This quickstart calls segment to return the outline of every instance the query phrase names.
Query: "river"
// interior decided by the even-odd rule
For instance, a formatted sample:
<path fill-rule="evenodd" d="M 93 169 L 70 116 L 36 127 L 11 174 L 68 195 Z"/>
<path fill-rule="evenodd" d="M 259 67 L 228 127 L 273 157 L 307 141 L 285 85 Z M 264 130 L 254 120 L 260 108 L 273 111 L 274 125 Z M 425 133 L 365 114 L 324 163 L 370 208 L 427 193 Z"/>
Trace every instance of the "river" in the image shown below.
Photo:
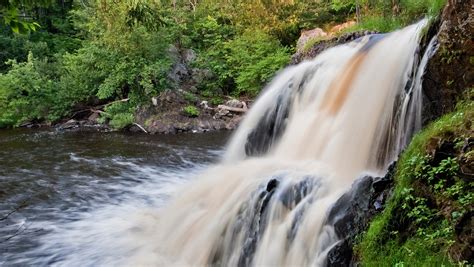
<path fill-rule="evenodd" d="M 123 235 L 130 231 L 138 231 L 130 218 L 134 216 L 147 216 L 145 211 L 158 209 L 180 185 L 191 179 L 213 162 L 217 161 L 229 136 L 228 132 L 198 134 L 160 135 L 153 136 L 141 134 L 78 132 L 33 131 L 29 130 L 2 130 L 0 134 L 0 266 L 23 265 L 68 265 L 72 263 L 81 265 L 114 264 L 133 250 L 131 244 L 121 244 Z"/>

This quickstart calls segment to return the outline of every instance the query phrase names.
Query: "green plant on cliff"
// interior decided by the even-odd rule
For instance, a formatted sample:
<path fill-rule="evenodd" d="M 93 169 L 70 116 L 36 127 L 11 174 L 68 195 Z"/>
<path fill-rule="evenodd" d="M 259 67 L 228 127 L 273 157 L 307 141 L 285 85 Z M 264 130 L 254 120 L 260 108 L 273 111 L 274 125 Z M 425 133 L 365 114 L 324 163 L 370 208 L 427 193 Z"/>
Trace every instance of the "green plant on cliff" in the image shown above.
<path fill-rule="evenodd" d="M 398 163 L 395 178 L 396 185 L 392 196 L 382 214 L 375 218 L 357 246 L 356 250 L 363 266 L 378 266 L 382 261 L 388 266 L 447 266 L 462 263 L 466 258 L 466 251 L 470 249 L 469 237 L 462 236 L 463 227 L 471 227 L 467 225 L 462 225 L 462 221 L 472 212 L 474 205 L 474 182 L 472 182 L 472 173 L 466 173 L 465 169 L 473 163 L 471 138 L 473 134 L 474 101 L 467 100 L 458 105 L 457 110 L 453 113 L 446 115 L 415 136 L 408 148 L 401 156 Z M 456 234 L 454 226 L 459 227 Z"/>
<path fill-rule="evenodd" d="M 200 115 L 200 113 L 198 109 L 195 106 L 189 105 L 183 108 L 183 114 L 189 117 L 196 117 Z"/>

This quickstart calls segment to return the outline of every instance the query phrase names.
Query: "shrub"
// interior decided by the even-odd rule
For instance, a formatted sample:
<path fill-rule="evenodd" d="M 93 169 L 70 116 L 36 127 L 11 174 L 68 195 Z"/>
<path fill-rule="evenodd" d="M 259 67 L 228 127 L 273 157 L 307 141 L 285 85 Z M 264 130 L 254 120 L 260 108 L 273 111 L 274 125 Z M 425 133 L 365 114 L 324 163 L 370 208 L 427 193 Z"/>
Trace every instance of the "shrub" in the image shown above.
<path fill-rule="evenodd" d="M 257 95 L 264 85 L 274 76 L 276 72 L 288 63 L 290 58 L 289 50 L 281 46 L 277 39 L 259 30 L 249 30 L 242 35 L 227 43 L 225 46 L 229 51 L 226 60 L 236 84 L 236 90 L 235 94 L 247 94 L 251 96 Z"/>
<path fill-rule="evenodd" d="M 25 122 L 35 120 L 44 120 L 48 115 L 50 107 L 55 103 L 56 90 L 55 82 L 51 80 L 40 72 L 37 66 L 38 60 L 34 58 L 32 53 L 29 53 L 27 62 L 17 63 L 14 59 L 7 62 L 12 68 L 5 74 L 0 74 L 0 127 L 17 126 Z"/>
<path fill-rule="evenodd" d="M 104 113 L 102 113 L 101 118 L 104 122 L 104 118 L 105 119 L 109 120 L 109 124 L 115 129 L 121 129 L 133 123 L 134 121 L 134 112 L 135 110 L 132 104 L 128 102 L 123 102 L 119 101 L 121 102 L 116 102 L 106 106 L 104 109 Z"/>
<path fill-rule="evenodd" d="M 195 106 L 189 105 L 185 107 L 184 106 L 183 111 L 184 115 L 190 117 L 196 117 L 200 115 L 200 113 L 198 109 Z"/>

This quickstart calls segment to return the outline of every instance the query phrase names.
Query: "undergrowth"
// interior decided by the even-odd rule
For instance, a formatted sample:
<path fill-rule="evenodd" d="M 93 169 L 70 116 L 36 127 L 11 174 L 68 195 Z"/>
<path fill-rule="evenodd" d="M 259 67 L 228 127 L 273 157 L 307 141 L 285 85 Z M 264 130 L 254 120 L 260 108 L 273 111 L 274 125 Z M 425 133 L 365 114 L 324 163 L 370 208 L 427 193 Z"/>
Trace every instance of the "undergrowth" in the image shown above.
<path fill-rule="evenodd" d="M 350 28 L 347 29 L 343 32 L 348 32 L 360 30 L 366 30 L 382 32 L 390 32 L 396 30 L 413 23 L 425 17 L 432 18 L 438 17 L 446 3 L 446 0 L 401 0 L 399 3 L 399 9 L 398 14 L 394 14 L 392 5 L 387 4 L 391 1 L 377 3 L 372 7 L 367 8 L 359 23 Z"/>
<path fill-rule="evenodd" d="M 374 219 L 356 247 L 356 252 L 363 266 L 462 266 L 466 264 L 466 257 L 470 257 L 468 253 L 471 240 L 463 235 L 463 221 L 470 218 L 474 204 L 474 182 L 472 182 L 472 173 L 466 173 L 465 169 L 472 165 L 474 158 L 472 147 L 474 103 L 471 99 L 458 104 L 456 111 L 441 118 L 416 135 L 399 160 L 395 178 L 396 186 L 384 212 Z"/>
<path fill-rule="evenodd" d="M 192 105 L 189 105 L 185 107 L 184 106 L 183 111 L 184 115 L 190 117 L 196 117 L 200 115 L 199 109 Z"/>

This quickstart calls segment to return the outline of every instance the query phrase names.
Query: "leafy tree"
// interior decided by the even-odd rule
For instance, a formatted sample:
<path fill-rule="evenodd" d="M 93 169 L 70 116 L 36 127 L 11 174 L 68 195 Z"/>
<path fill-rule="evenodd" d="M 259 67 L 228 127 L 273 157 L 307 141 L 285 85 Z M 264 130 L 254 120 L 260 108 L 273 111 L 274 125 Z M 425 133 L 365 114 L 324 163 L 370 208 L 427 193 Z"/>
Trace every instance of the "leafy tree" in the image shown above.
<path fill-rule="evenodd" d="M 0 127 L 11 126 L 17 126 L 24 122 L 43 119 L 48 115 L 48 106 L 54 96 L 54 86 L 53 81 L 42 75 L 38 68 L 37 61 L 30 52 L 27 62 L 22 63 L 18 63 L 14 60 L 8 61 L 12 68 L 8 73 L 0 75 Z"/>
<path fill-rule="evenodd" d="M 3 19 L 3 23 L 11 27 L 12 31 L 19 33 L 26 33 L 31 31 L 35 31 L 40 25 L 32 19 L 30 14 L 31 10 L 41 7 L 46 7 L 52 3 L 52 0 L 0 0 L 0 15 Z"/>
<path fill-rule="evenodd" d="M 277 71 L 289 62 L 290 55 L 288 49 L 281 46 L 279 42 L 275 39 L 261 31 L 246 31 L 244 34 L 225 44 L 230 53 L 227 55 L 226 59 L 231 71 L 232 76 L 235 77 L 235 81 L 237 88 L 237 94 L 248 94 L 252 96 L 256 96 L 263 86 L 274 76 Z"/>

